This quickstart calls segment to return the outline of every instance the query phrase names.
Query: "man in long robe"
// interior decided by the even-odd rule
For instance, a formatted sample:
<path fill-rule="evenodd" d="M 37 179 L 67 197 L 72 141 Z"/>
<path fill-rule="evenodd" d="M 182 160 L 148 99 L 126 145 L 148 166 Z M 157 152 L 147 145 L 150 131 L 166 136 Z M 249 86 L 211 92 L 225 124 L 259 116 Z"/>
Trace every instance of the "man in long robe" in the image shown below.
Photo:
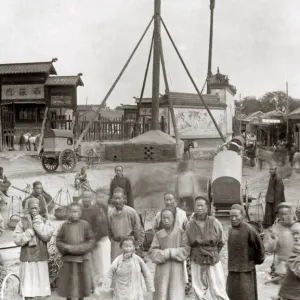
<path fill-rule="evenodd" d="M 279 296 L 284 300 L 298 300 L 300 293 L 300 223 L 297 222 L 292 225 L 291 231 L 292 230 L 294 244 L 293 247 L 292 252 L 288 260 L 288 269 L 287 274 L 282 284 L 281 288 L 279 292 Z"/>
<path fill-rule="evenodd" d="M 175 214 L 174 227 L 180 228 L 185 230 L 188 220 L 185 211 L 175 206 L 177 206 L 177 205 L 175 197 L 171 192 L 166 192 L 164 196 L 164 200 L 165 208 L 171 209 L 174 213 Z M 161 211 L 159 211 L 156 215 L 153 221 L 153 225 L 152 227 L 154 235 L 157 231 L 163 229 L 163 225 L 161 221 Z"/>
<path fill-rule="evenodd" d="M 286 202 L 279 204 L 278 208 L 278 212 L 279 222 L 272 227 L 270 231 L 265 234 L 264 238 L 264 242 L 265 250 L 269 253 L 275 253 L 272 269 L 274 269 L 273 275 L 285 276 L 287 269 L 287 262 L 292 250 L 293 246 L 293 239 L 292 235 L 291 228 L 294 222 L 294 211 L 292 205 Z"/>
<path fill-rule="evenodd" d="M 159 230 L 155 235 L 149 252 L 153 263 L 156 264 L 154 280 L 155 290 L 153 299 L 158 300 L 185 300 L 185 285 L 187 282 L 187 278 L 184 266 L 184 261 L 188 258 L 190 251 L 187 237 L 183 229 L 174 226 L 175 216 L 174 211 L 167 208 L 161 211 L 162 217 L 163 229 Z"/>
<path fill-rule="evenodd" d="M 28 197 L 23 200 L 22 204 L 23 210 L 24 208 L 24 213 L 27 213 L 28 211 L 28 201 L 30 198 L 34 198 L 39 199 L 40 203 L 39 202 L 40 209 L 40 213 L 42 216 L 43 217 L 48 218 L 48 211 L 50 211 L 51 210 L 51 203 L 48 208 L 47 205 L 51 202 L 52 198 L 51 196 L 44 191 L 42 184 L 40 181 L 37 181 L 33 183 L 33 191 Z M 52 205 L 53 207 L 54 205 L 54 204 Z"/>
<path fill-rule="evenodd" d="M 262 264 L 265 258 L 265 253 L 263 243 L 257 231 L 250 225 L 245 222 L 244 217 L 244 211 L 243 206 L 236 204 L 231 207 L 230 216 L 232 226 L 229 230 L 228 245 L 228 267 L 227 290 L 228 295 L 230 300 L 258 300 L 256 273 L 255 265 Z"/>
<path fill-rule="evenodd" d="M 213 217 L 208 215 L 209 205 L 209 201 L 203 197 L 197 197 L 195 200 L 195 212 L 187 224 L 186 232 L 191 250 L 191 258 L 192 285 L 198 299 L 204 299 L 208 290 L 209 290 L 213 300 L 229 300 L 226 291 L 225 277 L 219 254 L 225 243 L 225 237 L 221 223 Z"/>
<path fill-rule="evenodd" d="M 131 183 L 129 179 L 123 175 L 123 167 L 121 166 L 116 166 L 115 169 L 115 177 L 111 180 L 110 187 L 110 194 L 109 198 L 110 202 L 112 201 L 113 197 L 113 192 L 115 188 L 119 187 L 123 189 L 124 190 L 124 194 L 126 198 L 126 205 L 132 208 L 134 208 L 134 201 L 132 191 Z"/>
<path fill-rule="evenodd" d="M 43 297 L 52 295 L 51 294 L 48 265 L 48 260 L 49 256 L 47 248 L 47 242 L 49 242 L 54 231 L 49 222 L 39 214 L 39 200 L 35 198 L 31 198 L 28 202 L 29 214 L 23 217 L 16 227 L 13 234 L 13 240 L 16 245 L 21 246 L 21 250 L 20 259 L 21 263 L 20 270 L 20 276 L 22 288 L 22 293 L 25 299 L 32 299 L 36 297 Z"/>
<path fill-rule="evenodd" d="M 124 190 L 118 186 L 113 192 L 113 200 L 114 208 L 109 211 L 108 215 L 109 233 L 109 237 L 111 241 L 111 261 L 113 261 L 117 256 L 121 254 L 120 243 L 123 237 L 129 236 L 133 236 L 135 241 L 135 246 L 138 251 L 143 243 L 145 234 L 145 233 L 140 221 L 140 218 L 137 212 L 132 208 L 126 205 L 125 204 Z"/>
<path fill-rule="evenodd" d="M 264 220 L 263 224 L 265 228 L 267 228 L 273 225 L 276 219 L 277 209 L 278 205 L 283 202 L 285 202 L 284 185 L 282 180 L 277 174 L 277 168 L 273 165 L 270 169 L 270 178 L 268 188 L 266 195 L 266 203 Z"/>

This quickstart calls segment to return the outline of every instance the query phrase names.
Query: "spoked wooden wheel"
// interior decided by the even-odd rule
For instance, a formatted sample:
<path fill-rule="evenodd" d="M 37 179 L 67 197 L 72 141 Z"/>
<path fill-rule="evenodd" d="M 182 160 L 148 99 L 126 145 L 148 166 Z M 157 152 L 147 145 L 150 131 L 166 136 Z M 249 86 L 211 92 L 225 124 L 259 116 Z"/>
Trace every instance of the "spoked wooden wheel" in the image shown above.
<path fill-rule="evenodd" d="M 45 171 L 51 173 L 56 171 L 59 165 L 59 163 L 58 158 L 52 157 L 42 157 L 42 165 Z"/>
<path fill-rule="evenodd" d="M 73 150 L 69 149 L 65 149 L 67 150 L 62 151 L 59 156 L 59 164 L 63 172 L 70 172 L 74 170 L 76 166 L 77 162 L 77 158 L 76 154 Z"/>

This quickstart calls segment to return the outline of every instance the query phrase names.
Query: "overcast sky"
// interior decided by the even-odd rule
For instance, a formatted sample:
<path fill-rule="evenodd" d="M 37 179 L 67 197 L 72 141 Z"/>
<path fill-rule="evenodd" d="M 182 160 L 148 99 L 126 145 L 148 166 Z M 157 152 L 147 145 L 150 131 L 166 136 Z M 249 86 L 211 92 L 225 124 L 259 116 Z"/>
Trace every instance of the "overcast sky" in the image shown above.
<path fill-rule="evenodd" d="M 59 75 L 75 75 L 82 72 L 85 86 L 78 88 L 78 103 L 85 104 L 87 96 L 89 105 L 100 103 L 123 66 L 152 16 L 154 0 L 29 0 L 25 1 L 15 0 L 1 0 L 0 17 L 0 63 L 46 61 L 58 57 L 55 67 Z M 238 94 L 260 96 L 265 92 L 285 89 L 285 82 L 289 81 L 290 95 L 300 98 L 300 23 L 299 18 L 300 0 L 216 0 L 213 54 L 213 73 L 219 67 L 221 73 L 228 75 L 232 84 L 238 88 Z M 162 15 L 185 61 L 199 88 L 203 85 L 207 71 L 209 20 L 209 0 L 162 0 Z M 152 27 L 121 80 L 107 102 L 108 106 L 113 107 L 121 103 L 133 103 L 133 97 L 140 94 L 151 39 Z M 163 43 L 170 87 L 171 91 L 184 92 L 195 92 L 166 35 L 163 33 Z M 145 96 L 151 96 L 152 73 L 150 72 Z M 165 92 L 163 83 L 160 92 Z"/>

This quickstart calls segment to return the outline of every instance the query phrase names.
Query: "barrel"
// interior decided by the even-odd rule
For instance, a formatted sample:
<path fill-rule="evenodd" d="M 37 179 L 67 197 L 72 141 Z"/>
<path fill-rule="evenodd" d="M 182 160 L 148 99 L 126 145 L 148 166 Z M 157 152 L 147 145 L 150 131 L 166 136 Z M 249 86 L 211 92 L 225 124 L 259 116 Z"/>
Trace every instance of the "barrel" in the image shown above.
<path fill-rule="evenodd" d="M 230 208 L 233 204 L 240 204 L 242 199 L 241 185 L 242 177 L 242 157 L 235 152 L 230 150 L 223 150 L 218 153 L 214 158 L 212 178 L 212 188 L 213 202 L 216 209 L 222 209 L 226 210 Z"/>

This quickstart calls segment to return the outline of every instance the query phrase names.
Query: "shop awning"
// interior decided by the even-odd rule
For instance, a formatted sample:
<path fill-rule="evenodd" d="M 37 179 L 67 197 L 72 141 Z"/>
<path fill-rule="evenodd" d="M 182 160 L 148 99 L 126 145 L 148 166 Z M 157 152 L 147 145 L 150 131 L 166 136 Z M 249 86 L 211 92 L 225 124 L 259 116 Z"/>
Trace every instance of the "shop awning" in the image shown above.
<path fill-rule="evenodd" d="M 33 100 L 3 100 L 1 101 L 1 105 L 10 105 L 14 103 L 15 104 L 45 104 L 45 100 L 43 99 L 37 99 Z"/>

